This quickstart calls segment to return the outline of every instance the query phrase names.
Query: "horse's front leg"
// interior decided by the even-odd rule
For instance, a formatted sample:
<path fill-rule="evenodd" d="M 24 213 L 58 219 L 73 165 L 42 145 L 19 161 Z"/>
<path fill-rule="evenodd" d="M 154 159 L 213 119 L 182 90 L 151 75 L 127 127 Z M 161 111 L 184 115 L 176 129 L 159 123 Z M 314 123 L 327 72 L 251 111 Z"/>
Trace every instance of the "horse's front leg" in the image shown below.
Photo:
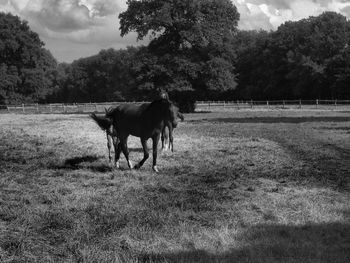
<path fill-rule="evenodd" d="M 170 148 L 172 152 L 174 151 L 173 146 L 173 128 L 170 124 L 169 129 L 169 150 Z"/>
<path fill-rule="evenodd" d="M 158 168 L 157 167 L 157 150 L 160 134 L 158 134 L 152 137 L 153 145 L 153 167 L 152 167 L 155 172 L 159 172 Z"/>
<path fill-rule="evenodd" d="M 143 148 L 144 156 L 142 160 L 135 166 L 135 169 L 139 169 L 149 157 L 149 154 L 147 144 L 147 139 L 143 138 L 141 138 L 141 143 Z"/>
<path fill-rule="evenodd" d="M 107 133 L 109 132 L 106 132 L 107 142 L 108 154 L 109 158 L 109 162 L 111 162 L 112 159 L 111 154 L 111 136 Z"/>

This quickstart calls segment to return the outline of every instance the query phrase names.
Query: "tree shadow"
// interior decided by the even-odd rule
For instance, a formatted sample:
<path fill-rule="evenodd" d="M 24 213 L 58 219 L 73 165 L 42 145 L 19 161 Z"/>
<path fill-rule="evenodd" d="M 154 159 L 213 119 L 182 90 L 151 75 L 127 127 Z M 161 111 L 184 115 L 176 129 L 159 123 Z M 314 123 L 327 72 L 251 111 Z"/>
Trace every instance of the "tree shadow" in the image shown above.
<path fill-rule="evenodd" d="M 240 234 L 235 239 L 236 248 L 228 250 L 224 252 L 210 252 L 205 250 L 195 249 L 194 244 L 189 244 L 181 251 L 171 253 L 157 254 L 140 254 L 138 259 L 142 262 L 340 262 L 349 262 L 350 256 L 350 224 L 344 223 L 324 223 L 322 224 L 308 224 L 295 226 L 271 224 L 260 224 L 248 228 Z"/>

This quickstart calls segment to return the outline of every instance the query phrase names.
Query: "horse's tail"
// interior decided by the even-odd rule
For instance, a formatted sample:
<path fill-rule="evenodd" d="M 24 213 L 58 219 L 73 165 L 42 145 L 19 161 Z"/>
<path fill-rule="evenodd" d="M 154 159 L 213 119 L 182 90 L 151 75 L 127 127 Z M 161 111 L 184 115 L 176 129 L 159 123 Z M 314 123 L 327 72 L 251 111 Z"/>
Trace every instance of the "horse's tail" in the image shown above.
<path fill-rule="evenodd" d="M 91 113 L 90 116 L 98 125 L 102 130 L 109 130 L 112 124 L 112 120 L 106 117 L 98 116 L 94 113 Z"/>
<path fill-rule="evenodd" d="M 181 112 L 177 112 L 177 117 L 178 117 L 182 120 L 180 121 L 184 121 L 184 117 L 182 113 Z"/>

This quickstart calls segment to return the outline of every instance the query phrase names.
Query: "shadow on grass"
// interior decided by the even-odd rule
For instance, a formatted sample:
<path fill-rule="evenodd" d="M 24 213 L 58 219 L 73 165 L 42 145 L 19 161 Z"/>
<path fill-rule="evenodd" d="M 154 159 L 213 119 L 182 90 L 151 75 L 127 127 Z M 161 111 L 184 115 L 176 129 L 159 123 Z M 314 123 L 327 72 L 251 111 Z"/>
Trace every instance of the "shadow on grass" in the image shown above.
<path fill-rule="evenodd" d="M 338 223 L 326 223 L 324 224 L 311 224 L 296 226 L 261 224 L 249 228 L 235 239 L 243 245 L 225 252 L 210 252 L 203 250 L 195 250 L 194 244 L 190 244 L 181 251 L 172 253 L 158 254 L 140 254 L 138 259 L 142 262 L 337 262 L 341 263 L 349 262 L 350 256 L 350 224 Z"/>
<path fill-rule="evenodd" d="M 330 117 L 321 116 L 319 117 L 261 117 L 239 118 L 219 118 L 207 119 L 204 121 L 208 122 L 212 122 L 217 123 L 215 122 L 230 123 L 293 123 L 316 122 L 346 122 L 350 121 L 350 117 L 336 117 L 338 116 Z M 201 122 L 204 120 L 194 120 L 192 121 L 188 121 L 191 122 Z"/>
<path fill-rule="evenodd" d="M 98 162 L 101 157 L 88 155 L 86 156 L 82 156 L 66 159 L 63 165 L 58 165 L 50 168 L 59 169 L 75 170 L 82 169 L 88 169 L 97 172 L 108 172 L 112 171 L 112 167 L 109 165 L 99 162 Z"/>

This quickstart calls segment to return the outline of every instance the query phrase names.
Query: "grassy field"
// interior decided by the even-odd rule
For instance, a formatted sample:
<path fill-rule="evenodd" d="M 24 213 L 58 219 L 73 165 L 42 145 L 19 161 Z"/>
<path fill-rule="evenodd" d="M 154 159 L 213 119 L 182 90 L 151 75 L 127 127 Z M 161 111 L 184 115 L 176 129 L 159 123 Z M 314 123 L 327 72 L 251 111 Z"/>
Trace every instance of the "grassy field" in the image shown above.
<path fill-rule="evenodd" d="M 0 114 L 0 262 L 350 262 L 350 113 L 331 111 L 243 111 L 189 114 L 175 131 L 174 153 L 164 152 L 159 155 L 159 175 L 151 171 L 151 157 L 140 170 L 128 170 L 125 158 L 121 158 L 121 170 L 116 170 L 108 162 L 105 135 L 87 115 L 26 115 Z M 142 158 L 141 146 L 137 138 L 129 138 L 130 158 L 135 162 Z"/>

